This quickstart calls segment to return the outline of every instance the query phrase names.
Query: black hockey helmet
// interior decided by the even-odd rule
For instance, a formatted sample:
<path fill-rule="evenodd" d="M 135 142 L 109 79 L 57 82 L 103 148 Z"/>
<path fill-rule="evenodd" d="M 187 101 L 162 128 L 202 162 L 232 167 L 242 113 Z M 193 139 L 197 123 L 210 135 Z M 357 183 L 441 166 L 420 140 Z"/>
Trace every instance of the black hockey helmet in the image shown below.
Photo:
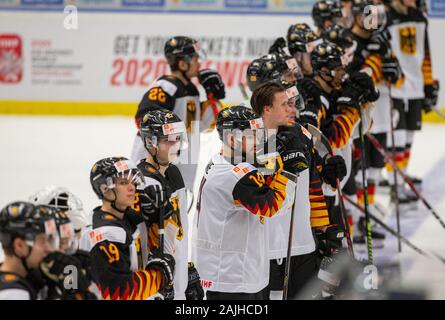
<path fill-rule="evenodd" d="M 298 52 L 309 52 L 312 47 L 309 44 L 317 42 L 319 38 L 309 26 L 305 23 L 298 23 L 290 26 L 288 30 L 287 37 L 287 41 L 289 52 L 293 55 Z"/>
<path fill-rule="evenodd" d="M 245 130 L 253 130 L 264 129 L 262 118 L 252 109 L 242 105 L 238 105 L 223 109 L 218 113 L 216 125 L 217 130 L 221 141 L 224 141 L 224 131 L 231 132 L 234 130 L 244 131 Z"/>
<path fill-rule="evenodd" d="M 100 199 L 104 199 L 104 193 L 109 190 L 114 190 L 115 186 L 115 181 L 117 177 L 127 178 L 131 176 L 133 184 L 142 184 L 142 174 L 132 161 L 124 157 L 108 157 L 110 158 L 105 158 L 98 161 L 94 164 L 90 172 L 90 183 L 95 193 Z"/>
<path fill-rule="evenodd" d="M 353 37 L 351 31 L 338 25 L 335 25 L 329 28 L 328 28 L 322 32 L 322 38 L 326 41 L 330 43 L 332 43 L 343 49 L 348 48 L 350 48 L 353 44 Z"/>
<path fill-rule="evenodd" d="M 14 239 L 18 237 L 23 238 L 32 247 L 35 237 L 39 234 L 48 234 L 52 232 L 57 232 L 54 217 L 41 211 L 39 207 L 28 202 L 20 201 L 16 201 L 5 206 L 0 212 L 0 241 L 5 248 L 11 248 Z"/>
<path fill-rule="evenodd" d="M 249 89 L 253 92 L 257 88 L 261 85 L 269 81 L 281 81 L 281 78 L 285 72 L 295 70 L 298 66 L 295 59 L 289 56 L 281 54 L 268 54 L 263 56 L 252 61 L 249 65 L 246 74 L 246 78 Z"/>
<path fill-rule="evenodd" d="M 149 110 L 143 117 L 140 126 L 140 134 L 143 140 L 145 148 L 157 147 L 159 138 L 166 137 L 171 141 L 178 141 L 182 143 L 186 143 L 186 130 L 185 125 L 175 113 L 164 109 L 157 110 Z"/>
<path fill-rule="evenodd" d="M 335 23 L 337 19 L 342 17 L 342 14 L 340 5 L 337 1 L 327 0 L 319 0 L 313 5 L 312 12 L 312 16 L 315 26 L 323 30 L 324 21 L 330 19 Z"/>
<path fill-rule="evenodd" d="M 323 67 L 326 67 L 330 72 L 336 68 L 343 66 L 343 50 L 335 44 L 325 43 L 321 43 L 323 44 L 318 45 L 311 54 L 311 61 L 314 73 L 318 73 L 321 72 Z"/>
<path fill-rule="evenodd" d="M 168 64 L 169 64 L 172 69 L 177 69 L 177 66 L 180 60 L 183 59 L 187 62 L 194 56 L 199 56 L 200 52 L 199 45 L 197 40 L 184 36 L 176 36 L 169 39 L 166 43 L 164 49 L 164 54 Z"/>

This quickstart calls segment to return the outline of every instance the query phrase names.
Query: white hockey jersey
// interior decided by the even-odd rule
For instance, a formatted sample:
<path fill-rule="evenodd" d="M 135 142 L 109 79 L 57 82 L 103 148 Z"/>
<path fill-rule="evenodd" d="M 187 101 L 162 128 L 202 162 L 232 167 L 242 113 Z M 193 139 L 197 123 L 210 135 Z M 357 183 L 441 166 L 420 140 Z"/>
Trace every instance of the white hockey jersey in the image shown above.
<path fill-rule="evenodd" d="M 295 183 L 278 172 L 268 181 L 260 174 L 256 168 L 247 163 L 242 163 L 235 166 L 225 160 L 222 155 L 216 154 L 212 158 L 201 183 L 198 201 L 198 209 L 194 223 L 196 230 L 192 237 L 192 256 L 200 276 L 204 288 L 212 291 L 223 292 L 256 293 L 267 287 L 269 279 L 269 223 L 268 218 L 280 213 L 288 212 L 294 197 Z"/>
<path fill-rule="evenodd" d="M 170 202 L 174 211 L 173 216 L 166 222 L 164 231 L 165 251 L 173 256 L 175 260 L 175 273 L 174 280 L 175 300 L 185 300 L 185 293 L 188 283 L 188 245 L 189 233 L 187 209 L 187 199 L 183 180 L 177 167 L 172 165 L 166 171 L 166 177 L 162 177 L 158 171 L 145 162 L 141 162 L 138 166 L 144 176 L 145 184 L 144 188 L 149 185 L 162 185 L 169 184 L 172 190 L 170 197 Z M 149 234 L 149 247 L 158 247 L 157 240 L 158 235 L 151 232 Z"/>
<path fill-rule="evenodd" d="M 297 181 L 294 214 L 291 256 L 302 255 L 315 251 L 315 243 L 311 226 L 311 208 L 309 198 L 309 170 L 307 169 L 300 173 Z M 269 259 L 279 259 L 287 256 L 288 241 L 292 207 L 289 207 L 289 213 L 275 217 L 269 221 L 270 230 L 269 237 Z"/>
<path fill-rule="evenodd" d="M 393 98 L 406 99 L 420 99 L 424 98 L 424 85 L 423 64 L 425 53 L 427 38 L 426 29 L 427 31 L 427 21 L 421 11 L 413 8 L 408 8 L 408 14 L 406 15 L 400 13 L 390 6 L 388 12 L 388 29 L 391 35 L 391 47 L 400 64 L 405 77 L 402 86 L 393 86 L 391 93 Z"/>

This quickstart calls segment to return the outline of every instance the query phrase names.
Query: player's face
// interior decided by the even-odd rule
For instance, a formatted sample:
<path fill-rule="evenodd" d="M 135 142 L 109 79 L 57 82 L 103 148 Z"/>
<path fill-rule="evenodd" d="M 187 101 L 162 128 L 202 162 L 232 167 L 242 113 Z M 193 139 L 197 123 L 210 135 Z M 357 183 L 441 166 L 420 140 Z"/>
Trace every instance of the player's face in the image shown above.
<path fill-rule="evenodd" d="M 296 99 L 294 98 L 295 99 L 290 99 L 289 98 L 288 103 L 291 108 L 291 112 L 289 113 L 288 124 L 289 125 L 294 125 L 296 122 L 297 114 Z"/>
<path fill-rule="evenodd" d="M 115 189 L 116 199 L 115 201 L 117 206 L 124 208 L 132 206 L 135 198 L 135 192 L 136 188 L 132 176 L 123 178 L 121 177 L 116 178 L 115 185 Z"/>
<path fill-rule="evenodd" d="M 323 22 L 323 26 L 324 30 L 325 30 L 333 26 L 334 25 L 334 21 L 331 19 L 325 19 Z"/>
<path fill-rule="evenodd" d="M 189 67 L 186 73 L 189 79 L 194 78 L 192 77 L 197 77 L 199 72 L 200 67 L 199 58 L 198 56 L 193 56 L 190 61 L 189 63 Z"/>
<path fill-rule="evenodd" d="M 283 74 L 281 79 L 286 82 L 289 83 L 295 83 L 297 80 L 297 70 L 288 70 Z"/>
<path fill-rule="evenodd" d="M 346 75 L 346 71 L 344 67 L 343 66 L 341 67 L 337 67 L 334 71 L 333 84 L 336 89 L 340 89 L 344 80 Z"/>
<path fill-rule="evenodd" d="M 47 255 L 55 250 L 50 239 L 47 235 L 42 233 L 43 234 L 38 234 L 35 238 L 34 243 L 32 247 L 31 252 L 26 261 L 29 268 L 37 268 L 42 261 Z"/>
<path fill-rule="evenodd" d="M 304 74 L 312 74 L 313 70 L 312 71 L 312 66 L 311 62 L 310 53 L 305 52 L 301 54 L 301 64 L 302 70 Z"/>
<path fill-rule="evenodd" d="M 157 160 L 158 160 L 160 164 L 164 164 L 166 165 L 173 162 L 178 159 L 179 152 L 181 145 L 181 138 L 179 135 L 174 139 L 170 139 L 170 140 L 166 137 L 161 137 L 159 140 L 158 147 Z"/>
<path fill-rule="evenodd" d="M 264 117 L 269 118 L 271 123 L 273 123 L 278 126 L 285 126 L 289 125 L 289 120 L 293 111 L 293 107 L 289 104 L 289 100 L 285 91 L 279 92 L 275 94 L 272 106 L 266 106 L 264 110 Z"/>

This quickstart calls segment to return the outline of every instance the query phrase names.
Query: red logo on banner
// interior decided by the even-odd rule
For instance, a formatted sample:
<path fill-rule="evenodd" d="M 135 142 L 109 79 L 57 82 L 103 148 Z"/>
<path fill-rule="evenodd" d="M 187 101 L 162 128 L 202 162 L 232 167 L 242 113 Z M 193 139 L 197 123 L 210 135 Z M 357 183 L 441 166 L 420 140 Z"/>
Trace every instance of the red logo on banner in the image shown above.
<path fill-rule="evenodd" d="M 0 83 L 17 83 L 21 81 L 22 77 L 22 42 L 21 38 L 17 35 L 9 34 L 0 34 Z"/>

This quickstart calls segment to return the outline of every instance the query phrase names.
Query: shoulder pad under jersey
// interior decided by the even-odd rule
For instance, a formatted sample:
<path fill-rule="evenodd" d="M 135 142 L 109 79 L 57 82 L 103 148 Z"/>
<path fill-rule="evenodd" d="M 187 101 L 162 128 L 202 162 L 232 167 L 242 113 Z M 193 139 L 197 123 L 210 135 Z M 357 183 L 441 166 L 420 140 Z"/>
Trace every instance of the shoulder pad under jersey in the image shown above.
<path fill-rule="evenodd" d="M 168 95 L 173 96 L 175 95 L 178 89 L 178 87 L 176 83 L 175 78 L 163 77 L 161 77 L 151 84 L 150 88 L 159 87 L 161 87 L 163 91 L 167 93 Z"/>

